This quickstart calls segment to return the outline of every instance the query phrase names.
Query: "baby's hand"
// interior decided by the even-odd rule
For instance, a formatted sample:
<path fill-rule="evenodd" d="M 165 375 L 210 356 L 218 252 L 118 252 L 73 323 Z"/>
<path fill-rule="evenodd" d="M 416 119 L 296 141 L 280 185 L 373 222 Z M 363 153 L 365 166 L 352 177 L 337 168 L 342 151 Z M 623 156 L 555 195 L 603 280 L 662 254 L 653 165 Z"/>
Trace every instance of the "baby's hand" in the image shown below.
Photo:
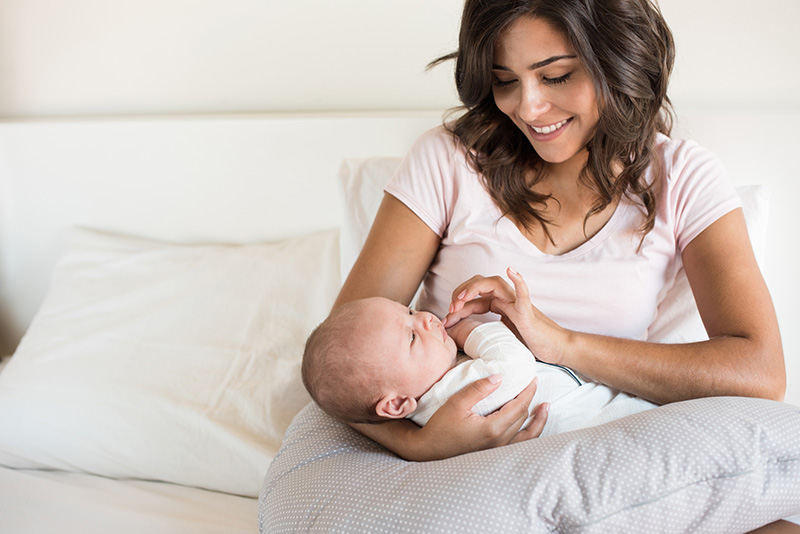
<path fill-rule="evenodd" d="M 474 328 L 480 325 L 481 323 L 472 319 L 467 318 L 460 321 L 451 327 L 447 328 L 447 332 L 454 340 L 459 349 L 463 349 L 467 338 Z"/>

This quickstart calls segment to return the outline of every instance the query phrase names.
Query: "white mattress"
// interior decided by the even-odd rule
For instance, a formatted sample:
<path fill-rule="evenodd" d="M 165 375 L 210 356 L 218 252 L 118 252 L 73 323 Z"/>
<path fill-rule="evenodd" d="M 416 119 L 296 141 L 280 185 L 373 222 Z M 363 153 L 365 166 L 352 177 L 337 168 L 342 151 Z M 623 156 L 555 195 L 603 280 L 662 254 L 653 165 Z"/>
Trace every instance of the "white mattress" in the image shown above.
<path fill-rule="evenodd" d="M 177 533 L 206 534 L 252 534 L 258 532 L 257 518 L 258 500 L 165 483 L 142 481 L 122 481 L 75 473 L 17 470 L 0 467 L 0 532 L 7 533 L 23 532 L 27 534 L 57 532 L 61 534 L 86 534 L 90 533 L 141 534 Z"/>

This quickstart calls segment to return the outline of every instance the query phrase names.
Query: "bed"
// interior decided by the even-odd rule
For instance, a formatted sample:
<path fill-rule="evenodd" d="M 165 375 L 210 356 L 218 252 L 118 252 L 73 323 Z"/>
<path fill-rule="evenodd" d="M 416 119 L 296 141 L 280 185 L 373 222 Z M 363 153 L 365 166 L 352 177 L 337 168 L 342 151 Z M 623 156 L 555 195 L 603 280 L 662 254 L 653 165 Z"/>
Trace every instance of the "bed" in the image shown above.
<path fill-rule="evenodd" d="M 755 169 L 747 155 L 754 141 L 731 127 L 755 119 L 775 131 L 790 131 L 799 114 L 757 116 L 694 110 L 681 116 L 681 131 L 709 145 L 727 164 L 744 201 L 750 234 L 775 298 L 783 330 L 789 378 L 786 404 L 738 399 L 708 399 L 658 408 L 653 414 L 542 440 L 536 447 L 523 444 L 425 464 L 406 463 L 319 412 L 299 383 L 300 350 L 309 331 L 324 318 L 362 242 L 385 182 L 419 133 L 441 122 L 442 112 L 154 117 L 0 122 L 0 353 L 5 354 L 0 372 L 0 532 L 243 533 L 290 531 L 562 531 L 743 532 L 765 522 L 800 514 L 800 393 L 791 378 L 799 378 L 795 324 L 797 251 L 775 246 L 790 229 L 789 198 L 797 198 L 797 172 L 791 164 L 789 147 L 757 139 L 761 149 L 775 151 L 768 168 Z M 679 276 L 651 336 L 668 342 L 703 337 L 685 282 Z M 486 498 L 509 509 L 487 511 Z M 686 438 L 665 446 L 677 434 Z"/>

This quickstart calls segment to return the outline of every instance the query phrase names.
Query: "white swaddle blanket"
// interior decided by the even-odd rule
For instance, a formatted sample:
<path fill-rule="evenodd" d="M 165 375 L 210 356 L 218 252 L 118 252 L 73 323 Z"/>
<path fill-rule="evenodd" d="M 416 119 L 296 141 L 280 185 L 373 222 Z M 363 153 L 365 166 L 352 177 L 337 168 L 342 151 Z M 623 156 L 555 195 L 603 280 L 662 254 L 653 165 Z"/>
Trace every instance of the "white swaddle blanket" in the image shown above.
<path fill-rule="evenodd" d="M 424 425 L 449 397 L 473 381 L 495 374 L 502 375 L 503 381 L 497 390 L 474 406 L 473 411 L 481 415 L 492 413 L 517 395 L 537 376 L 538 380 L 537 390 L 529 409 L 529 413 L 542 402 L 549 402 L 551 406 L 547 422 L 541 436 L 598 425 L 655 407 L 655 404 L 595 382 L 582 380 L 566 368 L 536 361 L 532 354 L 502 322 L 491 322 L 476 327 L 467 338 L 464 349 L 467 355 L 426 392 L 419 400 L 417 410 L 408 417 L 420 426 Z"/>

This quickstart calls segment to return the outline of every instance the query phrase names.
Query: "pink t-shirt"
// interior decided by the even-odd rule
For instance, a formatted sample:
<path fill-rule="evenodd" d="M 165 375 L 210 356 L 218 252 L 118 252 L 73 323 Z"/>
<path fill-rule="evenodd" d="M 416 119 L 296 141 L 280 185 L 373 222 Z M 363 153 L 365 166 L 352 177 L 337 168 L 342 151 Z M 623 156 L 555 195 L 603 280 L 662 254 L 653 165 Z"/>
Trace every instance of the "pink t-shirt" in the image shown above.
<path fill-rule="evenodd" d="M 385 190 L 405 204 L 441 237 L 440 249 L 424 280 L 417 307 L 442 316 L 446 314 L 454 288 L 476 274 L 505 276 L 507 267 L 512 267 L 523 275 L 529 286 L 532 303 L 563 327 L 584 332 L 644 340 L 660 301 L 669 288 L 680 265 L 680 255 L 686 245 L 719 217 L 742 205 L 722 165 L 712 153 L 693 142 L 659 137 L 656 144 L 660 162 L 665 168 L 666 184 L 658 193 L 655 227 L 645 238 L 641 251 L 636 252 L 642 235 L 636 230 L 644 220 L 644 208 L 637 202 L 624 197 L 605 226 L 587 242 L 566 254 L 552 255 L 543 253 L 527 239 L 510 219 L 503 217 L 482 184 L 480 177 L 469 167 L 463 145 L 456 143 L 453 135 L 440 126 L 422 135 L 408 155 Z M 493 314 L 487 314 L 486 320 L 497 319 Z"/>

